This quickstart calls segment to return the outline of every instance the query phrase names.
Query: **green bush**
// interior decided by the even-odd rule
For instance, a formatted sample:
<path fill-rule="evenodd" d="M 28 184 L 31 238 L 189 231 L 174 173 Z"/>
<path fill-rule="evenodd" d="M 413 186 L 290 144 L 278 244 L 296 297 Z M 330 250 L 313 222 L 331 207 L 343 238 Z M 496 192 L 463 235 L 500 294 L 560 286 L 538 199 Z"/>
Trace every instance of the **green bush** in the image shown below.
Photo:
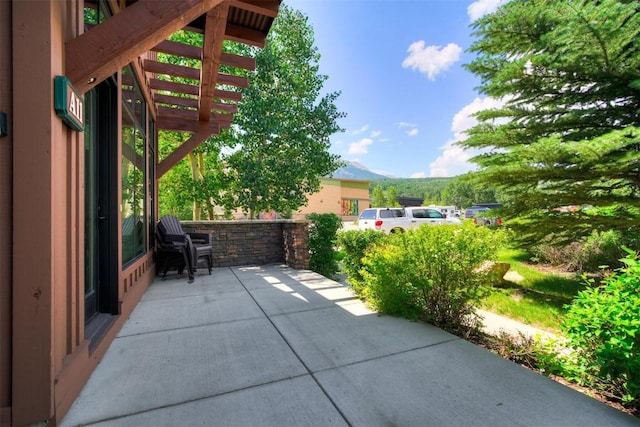
<path fill-rule="evenodd" d="M 627 249 L 629 254 L 621 260 L 625 265 L 603 280 L 602 286 L 590 288 L 580 292 L 568 309 L 563 322 L 563 328 L 569 341 L 567 345 L 577 351 L 576 366 L 567 365 L 565 369 L 581 370 L 594 377 L 596 382 L 608 384 L 622 399 L 624 403 L 637 406 L 640 401 L 640 261 L 637 254 Z"/>
<path fill-rule="evenodd" d="M 362 260 L 363 267 L 360 272 L 365 282 L 364 294 L 373 305 L 382 312 L 413 318 L 418 318 L 454 333 L 462 335 L 479 325 L 474 307 L 487 292 L 485 276 L 478 269 L 483 262 L 491 259 L 502 242 L 503 233 L 468 223 L 463 226 L 451 225 L 430 226 L 426 225 L 417 229 L 391 235 L 381 243 L 370 247 Z"/>
<path fill-rule="evenodd" d="M 374 244 L 384 241 L 387 236 L 385 233 L 368 229 L 370 230 L 349 230 L 342 232 L 338 235 L 337 243 L 343 254 L 343 271 L 347 276 L 347 282 L 359 296 L 363 297 L 364 285 L 364 280 L 360 272 L 362 268 L 362 260 L 367 249 Z"/>
<path fill-rule="evenodd" d="M 331 213 L 323 214 L 312 213 L 306 216 L 310 222 L 309 233 L 310 265 L 311 270 L 332 279 L 339 270 L 335 248 L 338 230 L 342 227 L 342 220 L 336 215 Z"/>
<path fill-rule="evenodd" d="M 602 232 L 596 231 L 581 241 L 562 246 L 547 244 L 540 244 L 532 249 L 535 258 L 540 262 L 563 267 L 568 271 L 594 273 L 599 272 L 603 266 L 613 269 L 621 267 L 620 259 L 625 255 L 622 246 L 637 248 L 637 237 L 632 233 L 622 233 L 616 229 Z"/>

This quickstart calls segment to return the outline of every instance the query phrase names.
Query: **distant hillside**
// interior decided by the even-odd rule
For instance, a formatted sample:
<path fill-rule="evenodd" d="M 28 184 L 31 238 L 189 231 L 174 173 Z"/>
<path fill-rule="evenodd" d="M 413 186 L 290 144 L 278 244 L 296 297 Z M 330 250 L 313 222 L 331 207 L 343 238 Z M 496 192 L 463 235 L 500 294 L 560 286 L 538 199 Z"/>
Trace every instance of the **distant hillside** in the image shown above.
<path fill-rule="evenodd" d="M 345 161 L 346 165 L 338 169 L 332 176 L 332 178 L 339 179 L 366 180 L 371 181 L 369 190 L 371 194 L 375 186 L 380 185 L 385 191 L 391 186 L 396 187 L 396 192 L 399 196 L 413 198 L 419 198 L 423 200 L 426 198 L 435 202 L 442 199 L 443 192 L 447 185 L 451 182 L 452 178 L 397 178 L 376 173 L 370 170 L 365 166 L 357 162 Z"/>
<path fill-rule="evenodd" d="M 417 198 L 427 199 L 434 202 L 443 200 L 443 192 L 453 178 L 448 178 L 440 177 L 438 178 L 405 178 L 385 179 L 370 183 L 370 195 L 376 185 L 380 185 L 385 191 L 392 186 L 396 187 L 396 192 L 399 196 Z"/>
<path fill-rule="evenodd" d="M 332 176 L 332 178 L 341 179 L 368 180 L 375 181 L 379 180 L 393 178 L 391 177 L 375 173 L 363 165 L 359 163 L 346 161 L 346 165 L 338 169 Z"/>

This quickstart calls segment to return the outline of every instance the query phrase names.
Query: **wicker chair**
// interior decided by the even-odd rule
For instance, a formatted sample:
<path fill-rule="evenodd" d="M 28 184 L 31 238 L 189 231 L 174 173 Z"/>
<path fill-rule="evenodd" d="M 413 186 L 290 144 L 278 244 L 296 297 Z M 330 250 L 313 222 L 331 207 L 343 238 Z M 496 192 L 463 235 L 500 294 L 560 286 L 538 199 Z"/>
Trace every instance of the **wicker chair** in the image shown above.
<path fill-rule="evenodd" d="M 180 275 L 186 268 L 190 283 L 192 282 L 198 267 L 198 260 L 202 258 L 206 258 L 209 275 L 211 274 L 213 261 L 211 238 L 211 234 L 201 233 L 188 233 L 184 231 L 178 219 L 174 216 L 165 215 L 157 222 L 157 232 L 158 271 L 165 277 L 168 270 L 177 270 Z"/>

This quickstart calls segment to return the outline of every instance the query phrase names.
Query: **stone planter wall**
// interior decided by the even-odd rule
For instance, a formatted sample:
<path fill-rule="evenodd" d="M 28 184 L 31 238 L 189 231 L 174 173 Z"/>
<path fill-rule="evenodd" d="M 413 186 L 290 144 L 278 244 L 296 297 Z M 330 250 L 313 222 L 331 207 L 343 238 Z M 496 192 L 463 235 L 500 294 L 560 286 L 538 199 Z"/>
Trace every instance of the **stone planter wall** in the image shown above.
<path fill-rule="evenodd" d="M 296 269 L 309 269 L 309 244 L 308 221 L 299 220 L 217 220 L 213 221 L 180 221 L 185 230 L 211 234 L 213 246 L 213 263 L 214 267 L 249 265 L 261 265 L 275 263 L 284 263 Z"/>

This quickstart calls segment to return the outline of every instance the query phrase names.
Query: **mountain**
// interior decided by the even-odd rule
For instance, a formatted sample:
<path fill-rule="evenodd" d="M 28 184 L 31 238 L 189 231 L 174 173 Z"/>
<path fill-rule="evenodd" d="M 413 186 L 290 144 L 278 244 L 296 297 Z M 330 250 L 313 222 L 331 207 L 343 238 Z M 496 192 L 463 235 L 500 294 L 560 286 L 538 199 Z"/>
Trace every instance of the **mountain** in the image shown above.
<path fill-rule="evenodd" d="M 393 177 L 375 173 L 360 163 L 356 162 L 345 161 L 346 165 L 338 169 L 334 173 L 331 177 L 337 179 L 342 179 L 365 180 L 373 181 L 391 178 Z"/>

